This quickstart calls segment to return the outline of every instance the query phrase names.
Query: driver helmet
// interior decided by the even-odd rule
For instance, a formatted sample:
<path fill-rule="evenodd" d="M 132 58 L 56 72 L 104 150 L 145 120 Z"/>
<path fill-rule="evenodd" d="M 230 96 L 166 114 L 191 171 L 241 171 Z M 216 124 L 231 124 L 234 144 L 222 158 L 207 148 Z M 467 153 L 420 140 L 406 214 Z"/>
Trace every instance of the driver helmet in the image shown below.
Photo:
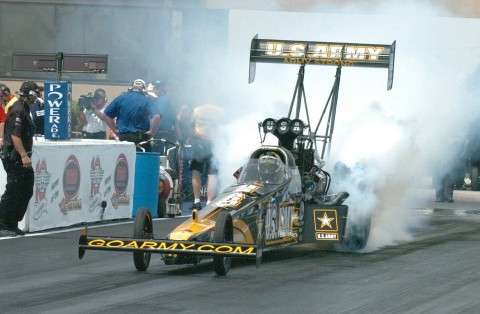
<path fill-rule="evenodd" d="M 279 171 L 281 167 L 279 158 L 273 153 L 267 153 L 262 155 L 259 159 L 258 164 L 258 169 L 262 177 L 262 178 L 271 180 Z"/>

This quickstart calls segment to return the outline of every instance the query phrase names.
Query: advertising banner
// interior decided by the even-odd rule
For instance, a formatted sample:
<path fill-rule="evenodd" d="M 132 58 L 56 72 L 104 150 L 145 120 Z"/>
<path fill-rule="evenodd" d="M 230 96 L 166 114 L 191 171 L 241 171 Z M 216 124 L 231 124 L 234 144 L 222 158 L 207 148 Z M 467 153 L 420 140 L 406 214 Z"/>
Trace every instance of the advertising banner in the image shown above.
<path fill-rule="evenodd" d="M 58 82 L 44 82 L 45 112 L 45 117 L 44 121 L 45 135 L 46 139 L 71 139 L 71 113 L 72 91 L 72 86 L 71 82 L 65 81 L 60 81 Z"/>
<path fill-rule="evenodd" d="M 33 149 L 32 164 L 35 174 L 34 194 L 29 204 L 29 208 L 25 216 L 25 229 L 31 232 L 36 231 L 73 225 L 79 223 L 132 217 L 135 163 L 135 147 L 133 143 L 96 140 L 71 140 L 67 142 L 58 141 L 36 142 Z M 102 207 L 102 202 L 106 205 L 104 211 Z"/>

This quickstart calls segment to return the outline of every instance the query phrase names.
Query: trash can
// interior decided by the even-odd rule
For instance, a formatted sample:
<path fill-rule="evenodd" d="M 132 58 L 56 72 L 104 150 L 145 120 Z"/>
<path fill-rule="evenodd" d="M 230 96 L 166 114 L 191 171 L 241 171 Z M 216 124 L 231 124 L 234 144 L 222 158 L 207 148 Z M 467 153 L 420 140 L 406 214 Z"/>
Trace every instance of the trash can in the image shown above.
<path fill-rule="evenodd" d="M 159 182 L 160 154 L 155 152 L 137 152 L 136 155 L 135 170 L 134 185 L 133 206 L 132 215 L 134 218 L 139 208 L 144 207 L 148 208 L 151 212 L 153 217 L 157 217 L 158 196 Z"/>

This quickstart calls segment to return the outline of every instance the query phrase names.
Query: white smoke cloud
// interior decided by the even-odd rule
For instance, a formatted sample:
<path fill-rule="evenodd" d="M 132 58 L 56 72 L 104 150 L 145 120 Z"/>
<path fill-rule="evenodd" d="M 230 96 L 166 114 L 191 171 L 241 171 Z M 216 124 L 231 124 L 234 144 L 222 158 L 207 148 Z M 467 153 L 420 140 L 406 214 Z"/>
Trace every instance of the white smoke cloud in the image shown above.
<path fill-rule="evenodd" d="M 230 12 L 229 27 L 228 77 L 222 77 L 222 86 L 233 86 L 229 90 L 230 97 L 224 100 L 234 122 L 224 125 L 223 144 L 217 155 L 221 156 L 221 182 L 226 185 L 231 183 L 233 173 L 243 162 L 248 153 L 259 145 L 257 123 L 268 117 L 279 118 L 287 115 L 297 78 L 298 66 L 275 64 L 257 64 L 256 81 L 251 85 L 247 84 L 250 41 L 256 33 L 260 38 L 389 44 L 396 40 L 397 47 L 393 90 L 386 92 L 387 73 L 385 69 L 343 68 L 335 129 L 330 157 L 326 163 L 329 171 L 338 160 L 352 166 L 362 162 L 369 170 L 361 172 L 362 182 L 370 186 L 367 190 L 359 191 L 354 187 L 344 187 L 352 195 L 346 202 L 352 210 L 363 210 L 373 212 L 374 216 L 368 250 L 410 239 L 409 227 L 413 224 L 405 204 L 411 190 L 422 176 L 431 175 L 436 162 L 451 158 L 456 152 L 450 141 L 463 136 L 462 129 L 475 113 L 474 99 L 464 86 L 478 66 L 480 57 L 477 52 L 480 40 L 477 35 L 480 27 L 478 20 L 449 17 L 442 10 L 412 1 L 390 1 L 376 8 L 370 7 L 366 13 L 354 6 L 346 6 L 343 14 L 303 13 L 235 10 Z M 335 68 L 319 66 L 306 67 L 305 88 L 311 123 L 315 125 L 333 84 Z"/>

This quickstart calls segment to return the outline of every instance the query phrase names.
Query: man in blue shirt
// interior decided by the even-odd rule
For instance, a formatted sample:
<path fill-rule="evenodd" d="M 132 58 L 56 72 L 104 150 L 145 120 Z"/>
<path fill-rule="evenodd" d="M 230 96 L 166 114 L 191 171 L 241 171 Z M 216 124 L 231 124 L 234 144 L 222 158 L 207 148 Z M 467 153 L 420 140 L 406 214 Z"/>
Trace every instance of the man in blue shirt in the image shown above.
<path fill-rule="evenodd" d="M 104 120 L 111 129 L 118 137 L 122 141 L 134 142 L 136 145 L 141 142 L 151 139 L 156 132 L 158 128 L 160 120 L 160 115 L 157 110 L 153 101 L 148 98 L 145 94 L 145 82 L 137 78 L 132 84 L 127 93 L 125 93 L 115 98 L 106 108 L 103 115 Z M 151 151 L 150 144 L 142 145 L 146 152 Z M 137 152 L 143 150 L 137 146 Z"/>
<path fill-rule="evenodd" d="M 177 142 L 178 137 L 177 135 L 178 129 L 176 111 L 172 105 L 168 94 L 166 82 L 162 81 L 157 81 L 150 83 L 147 90 L 149 95 L 154 101 L 161 118 L 159 127 L 154 137 L 156 139 L 165 139 L 173 142 Z M 162 142 L 156 142 L 153 150 L 159 152 L 163 155 L 165 155 L 167 149 L 173 146 L 166 143 L 166 145 Z"/>

